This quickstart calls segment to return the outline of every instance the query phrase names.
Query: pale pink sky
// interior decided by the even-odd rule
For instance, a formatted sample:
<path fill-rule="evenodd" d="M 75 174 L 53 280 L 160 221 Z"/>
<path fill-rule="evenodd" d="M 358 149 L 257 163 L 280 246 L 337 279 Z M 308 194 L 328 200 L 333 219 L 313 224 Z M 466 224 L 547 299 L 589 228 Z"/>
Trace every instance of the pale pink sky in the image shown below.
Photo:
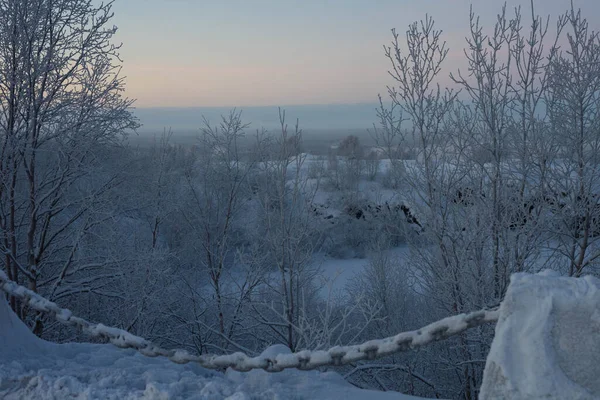
<path fill-rule="evenodd" d="M 392 27 L 403 33 L 408 25 L 428 13 L 435 18 L 438 28 L 443 29 L 452 53 L 446 63 L 446 74 L 463 66 L 462 51 L 468 28 L 469 0 L 182 0 L 118 0 L 114 7 L 116 25 L 120 27 L 117 39 L 123 42 L 124 73 L 127 77 L 127 96 L 137 99 L 137 107 L 176 107 L 243 106 L 348 103 L 373 102 L 391 81 L 387 73 L 388 65 L 381 46 L 390 42 Z M 471 1 L 489 27 L 503 2 L 494 0 Z M 569 0 L 535 0 L 536 6 L 541 14 L 555 16 L 569 6 Z M 600 0 L 576 0 L 575 5 L 583 8 L 593 27 L 597 27 L 600 16 Z M 519 4 L 528 7 L 530 0 L 510 0 L 509 9 Z"/>

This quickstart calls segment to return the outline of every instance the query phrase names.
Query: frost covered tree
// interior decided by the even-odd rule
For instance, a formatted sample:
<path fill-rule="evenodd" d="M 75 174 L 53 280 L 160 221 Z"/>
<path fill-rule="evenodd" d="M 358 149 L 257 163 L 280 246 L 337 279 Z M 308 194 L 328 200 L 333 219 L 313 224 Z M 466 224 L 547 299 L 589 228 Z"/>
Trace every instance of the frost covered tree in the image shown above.
<path fill-rule="evenodd" d="M 328 156 L 328 173 L 327 178 L 328 182 L 334 189 L 346 191 L 353 197 L 357 196 L 359 182 L 362 174 L 363 164 L 362 158 L 363 154 L 363 150 L 358 138 L 353 135 L 349 135 L 341 142 L 337 148 L 330 148 Z"/>
<path fill-rule="evenodd" d="M 297 146 L 301 143 L 302 133 L 297 122 L 290 131 L 285 118 L 285 111 L 280 110 L 280 132 L 270 137 L 270 142 L 262 148 L 264 162 L 258 164 L 261 178 L 258 186 L 259 218 L 262 222 L 258 230 L 260 237 L 256 238 L 263 253 L 267 256 L 264 262 L 273 266 L 275 277 L 268 282 L 269 291 L 263 294 L 263 301 L 254 307 L 257 321 L 268 328 L 267 333 L 273 337 L 273 341 L 283 343 L 293 350 L 302 348 L 301 322 L 315 295 L 314 278 L 317 272 L 311 258 L 320 240 L 320 233 L 315 228 L 314 218 L 311 212 L 318 185 L 308 179 L 303 170 L 306 154 L 299 152 Z"/>
<path fill-rule="evenodd" d="M 217 337 L 212 343 L 220 350 L 226 351 L 242 326 L 241 320 L 249 303 L 251 294 L 261 281 L 261 266 L 246 263 L 240 256 L 246 252 L 247 244 L 245 226 L 253 218 L 247 218 L 251 204 L 247 199 L 252 196 L 249 176 L 255 168 L 256 160 L 247 150 L 244 144 L 247 126 L 242 120 L 241 112 L 233 110 L 222 118 L 218 126 L 212 126 L 207 119 L 201 133 L 197 160 L 189 166 L 185 174 L 186 186 L 185 195 L 186 201 L 181 206 L 181 213 L 191 235 L 187 240 L 193 269 L 198 269 L 197 273 L 182 272 L 193 303 L 198 305 L 198 312 L 186 317 L 192 325 L 200 324 L 200 330 L 207 335 Z M 203 287 L 208 281 L 208 294 Z"/>
<path fill-rule="evenodd" d="M 379 154 L 376 151 L 372 150 L 365 156 L 364 163 L 365 171 L 367 176 L 370 181 L 375 181 L 378 175 L 381 162 Z"/>
<path fill-rule="evenodd" d="M 363 151 L 360 141 L 358 137 L 354 135 L 349 135 L 340 142 L 338 149 L 338 155 L 339 155 L 353 159 L 361 158 Z"/>
<path fill-rule="evenodd" d="M 549 186 L 555 195 L 555 211 L 558 216 L 557 226 L 558 230 L 556 250 L 562 260 L 567 259 L 569 275 L 579 276 L 594 266 L 600 255 L 598 238 L 600 234 L 600 208 L 598 186 L 600 178 L 598 167 L 600 147 L 600 37 L 598 33 L 590 30 L 589 25 L 580 10 L 572 9 L 562 17 L 566 32 L 567 43 L 564 50 L 551 60 L 548 66 L 548 88 L 545 99 L 549 117 L 550 136 L 556 148 L 556 158 L 553 162 L 553 175 L 548 180 Z"/>
<path fill-rule="evenodd" d="M 417 237 L 408 235 L 415 277 L 427 297 L 426 306 L 445 310 L 443 314 L 460 312 L 500 302 L 512 272 L 535 270 L 549 261 L 543 249 L 557 238 L 553 223 L 557 210 L 567 209 L 550 188 L 556 178 L 559 143 L 556 138 L 566 131 L 552 128 L 552 103 L 547 101 L 551 93 L 570 93 L 566 89 L 553 88 L 553 77 L 561 59 L 557 44 L 568 16 L 558 18 L 556 31 L 549 34 L 549 23 L 538 16 L 532 6 L 530 23 L 527 29 L 519 7 L 511 17 L 504 6 L 489 35 L 471 8 L 469 34 L 465 51 L 469 72 L 450 75 L 462 92 L 445 91 L 437 84 L 447 50 L 431 18 L 409 26 L 405 45 L 394 30 L 392 45 L 384 49 L 392 67 L 390 74 L 397 85 L 388 89 L 390 106 L 380 98 L 379 123 L 373 134 L 379 145 L 398 165 L 399 177 L 398 194 L 423 216 L 423 232 Z M 438 389 L 446 388 L 456 391 L 450 396 L 475 397 L 480 383 L 483 364 L 475 361 L 485 356 L 491 332 L 483 331 L 458 337 L 452 351 L 445 351 L 442 369 L 451 368 L 460 378 L 460 385 L 450 385 L 443 373 L 433 379 Z M 395 149 L 412 145 L 416 150 L 415 161 L 405 162 L 393 155 Z M 590 102 L 588 109 L 598 111 L 590 94 L 583 97 Z M 579 235 L 579 245 L 570 247 L 580 249 L 588 242 Z M 570 146 L 568 152 L 575 153 L 575 146 Z M 593 221 L 593 213 L 589 213 L 588 221 Z M 586 40 L 570 40 L 581 44 Z M 594 209 L 588 201 L 586 209 Z M 555 104 L 565 104 L 564 98 Z M 563 83 L 569 81 L 560 75 Z"/>
<path fill-rule="evenodd" d="M 119 47 L 111 42 L 116 29 L 111 23 L 111 3 L 96 5 L 90 0 L 4 0 L 0 4 L 0 243 L 3 256 L 3 268 L 12 279 L 25 284 L 35 291 L 63 286 L 77 270 L 85 269 L 84 265 L 76 266 L 78 245 L 95 220 L 89 216 L 96 200 L 117 183 L 113 176 L 98 174 L 94 176 L 95 185 L 90 183 L 91 168 L 97 161 L 97 146 L 109 146 L 118 142 L 125 131 L 136 127 L 136 123 L 129 111 L 132 101 L 122 96 L 124 82 L 120 74 Z M 94 290 L 94 284 L 81 283 L 80 290 Z M 26 310 L 21 310 L 13 300 L 12 305 L 24 318 Z M 36 321 L 36 332 L 41 333 L 42 325 Z"/>
<path fill-rule="evenodd" d="M 159 312 L 172 294 L 179 265 L 177 254 L 177 226 L 180 222 L 176 218 L 180 204 L 178 192 L 189 156 L 178 147 L 172 144 L 172 131 L 166 129 L 162 134 L 154 137 L 149 148 L 127 148 L 125 153 L 128 167 L 124 177 L 124 184 L 120 185 L 112 198 L 111 203 L 115 210 L 113 219 L 114 231 L 107 235 L 105 241 L 118 252 L 127 255 L 128 261 L 122 263 L 123 277 L 114 284 L 117 292 L 122 293 L 119 298 L 107 298 L 103 304 L 98 304 L 93 317 L 103 321 L 115 321 L 114 325 L 121 326 L 128 331 L 151 339 L 164 332 L 163 315 Z"/>
<path fill-rule="evenodd" d="M 399 34 L 394 31 L 392 45 L 384 49 L 392 67 L 390 74 L 397 85 L 388 89 L 392 107 L 386 109 L 382 100 L 379 114 L 381 121 L 373 135 L 383 148 L 404 147 L 414 144 L 416 159 L 412 162 L 399 161 L 403 170 L 398 191 L 413 212 L 422 215 L 423 234 L 407 234 L 412 254 L 411 263 L 414 267 L 414 274 L 428 297 L 430 306 L 443 309 L 445 313 L 459 313 L 474 307 L 480 307 L 485 300 L 477 295 L 487 282 L 482 268 L 484 245 L 481 239 L 486 226 L 466 204 L 481 204 L 478 186 L 474 185 L 476 175 L 470 170 L 466 150 L 471 145 L 472 117 L 469 110 L 457 101 L 455 92 L 443 89 L 437 82 L 448 52 L 440 31 L 436 30 L 433 19 L 429 17 L 423 21 L 410 25 L 406 34 L 406 46 L 401 43 Z M 460 393 L 467 398 L 473 396 L 482 368 L 468 363 L 456 367 L 455 372 L 466 379 L 461 382 Z M 471 350 L 463 336 L 456 347 L 456 351 L 443 357 L 449 363 L 456 359 L 472 359 Z M 474 372 L 472 367 L 477 367 L 480 372 Z M 438 315 L 433 309 L 431 315 Z"/>
<path fill-rule="evenodd" d="M 486 196 L 484 200 L 486 210 L 490 211 L 487 221 L 491 229 L 491 264 L 495 297 L 500 298 L 507 286 L 510 274 L 528 269 L 537 256 L 535 249 L 540 248 L 540 227 L 533 228 L 532 221 L 542 219 L 544 191 L 540 177 L 546 170 L 545 157 L 540 155 L 541 148 L 535 148 L 546 133 L 541 113 L 542 100 L 547 86 L 546 64 L 556 55 L 556 38 L 547 51 L 543 43 L 547 41 L 548 23 L 536 15 L 532 4 L 531 13 L 531 24 L 528 32 L 524 32 L 523 18 L 519 7 L 511 18 L 504 7 L 498 16 L 492 33 L 486 35 L 472 9 L 470 15 L 470 36 L 467 40 L 466 55 L 470 72 L 467 77 L 460 71 L 451 77 L 466 93 L 471 104 L 473 120 L 471 130 L 476 148 L 484 151 L 488 156 L 477 162 L 484 183 Z"/>

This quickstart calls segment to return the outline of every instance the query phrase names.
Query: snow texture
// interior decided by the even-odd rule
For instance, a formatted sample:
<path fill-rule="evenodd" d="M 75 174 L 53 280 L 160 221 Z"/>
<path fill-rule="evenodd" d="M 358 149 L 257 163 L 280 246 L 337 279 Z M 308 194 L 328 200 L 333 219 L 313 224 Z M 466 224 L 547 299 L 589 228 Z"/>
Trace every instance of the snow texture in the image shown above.
<path fill-rule="evenodd" d="M 177 399 L 219 399 L 240 400 L 263 399 L 335 399 L 354 400 L 367 398 L 371 400 L 407 400 L 416 398 L 392 392 L 378 392 L 357 389 L 343 380 L 339 374 L 332 372 L 304 371 L 290 370 L 274 374 L 259 370 L 244 373 L 228 370 L 225 374 L 205 369 L 196 364 L 177 365 L 164 358 L 147 358 L 132 350 L 123 350 L 104 344 L 55 344 L 43 341 L 32 334 L 10 309 L 4 299 L 0 297 L 0 398 L 7 400 L 26 399 L 152 399 L 160 400 Z M 280 357 L 290 353 L 285 346 L 272 346 L 263 353 L 263 357 Z"/>
<path fill-rule="evenodd" d="M 546 271 L 536 275 L 516 274 L 512 276 L 511 282 L 500 310 L 500 318 L 497 324 L 495 336 L 486 364 L 480 398 L 485 399 L 600 399 L 600 280 L 592 277 L 574 278 L 559 277 L 556 273 Z"/>

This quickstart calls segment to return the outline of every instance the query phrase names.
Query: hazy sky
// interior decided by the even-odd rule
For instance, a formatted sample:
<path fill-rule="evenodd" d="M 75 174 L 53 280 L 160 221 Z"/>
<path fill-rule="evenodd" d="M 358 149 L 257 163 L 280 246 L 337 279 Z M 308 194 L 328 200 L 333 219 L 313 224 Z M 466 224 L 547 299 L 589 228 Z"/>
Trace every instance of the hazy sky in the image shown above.
<path fill-rule="evenodd" d="M 244 106 L 373 102 L 391 81 L 387 74 L 388 65 L 381 46 L 391 40 L 390 28 L 404 32 L 408 24 L 428 13 L 435 18 L 437 27 L 444 30 L 451 53 L 446 66 L 450 70 L 463 66 L 461 58 L 468 26 L 469 3 L 490 25 L 503 2 L 495 0 L 209 0 L 117 0 L 114 7 L 116 24 L 119 28 L 117 39 L 123 42 L 122 56 L 128 84 L 127 96 L 138 99 L 137 107 Z M 594 29 L 600 25 L 600 0 L 575 0 L 575 5 L 583 8 Z M 570 0 L 535 0 L 536 6 L 541 14 L 556 15 L 568 7 Z M 508 0 L 508 6 L 528 5 L 530 0 Z"/>

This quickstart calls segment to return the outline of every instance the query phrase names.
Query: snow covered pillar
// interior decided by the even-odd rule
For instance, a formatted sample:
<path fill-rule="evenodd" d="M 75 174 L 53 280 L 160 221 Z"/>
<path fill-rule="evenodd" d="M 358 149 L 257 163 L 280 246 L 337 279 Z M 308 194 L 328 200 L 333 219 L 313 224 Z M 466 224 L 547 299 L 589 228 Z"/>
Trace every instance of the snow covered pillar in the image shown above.
<path fill-rule="evenodd" d="M 576 278 L 561 277 L 554 273 L 546 271 L 535 275 L 521 273 L 513 275 L 501 308 L 494 339 L 487 360 L 479 399 L 600 399 L 600 280 L 592 277 Z"/>

